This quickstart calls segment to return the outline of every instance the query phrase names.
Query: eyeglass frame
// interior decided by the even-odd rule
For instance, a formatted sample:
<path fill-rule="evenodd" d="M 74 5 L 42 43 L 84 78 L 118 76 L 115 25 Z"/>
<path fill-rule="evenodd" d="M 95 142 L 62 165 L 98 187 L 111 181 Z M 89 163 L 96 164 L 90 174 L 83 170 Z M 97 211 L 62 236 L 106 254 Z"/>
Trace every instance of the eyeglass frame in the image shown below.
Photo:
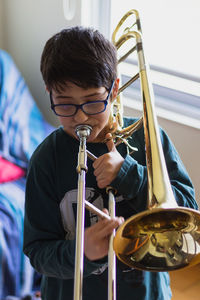
<path fill-rule="evenodd" d="M 62 117 L 71 117 L 75 115 L 80 108 L 85 114 L 90 115 L 96 115 L 101 113 L 105 111 L 108 103 L 109 97 L 110 99 L 111 94 L 115 81 L 114 79 L 112 83 L 112 84 L 108 92 L 108 94 L 105 100 L 98 100 L 87 102 L 85 102 L 81 104 L 54 104 L 52 96 L 52 91 L 50 91 L 49 96 L 50 98 L 51 108 L 56 115 Z M 88 113 L 84 111 L 82 107 L 87 104 L 95 103 L 99 103 L 100 102 L 104 103 L 104 108 L 101 112 L 95 113 Z M 66 116 L 61 115 L 56 113 L 55 108 L 55 107 L 62 106 L 69 106 L 73 105 L 76 109 L 74 113 L 75 114 L 73 114 Z"/>

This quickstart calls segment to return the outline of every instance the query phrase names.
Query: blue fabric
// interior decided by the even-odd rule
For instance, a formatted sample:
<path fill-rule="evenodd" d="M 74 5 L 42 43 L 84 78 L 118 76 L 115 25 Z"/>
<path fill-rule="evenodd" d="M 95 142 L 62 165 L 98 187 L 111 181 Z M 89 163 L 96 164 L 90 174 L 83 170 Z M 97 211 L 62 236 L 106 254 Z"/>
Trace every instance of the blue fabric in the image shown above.
<path fill-rule="evenodd" d="M 30 156 L 38 145 L 54 128 L 45 121 L 32 97 L 24 80 L 9 54 L 0 49 L 0 155 L 9 161 L 25 169 L 26 170 Z M 26 178 L 22 178 L 18 180 L 0 184 L 0 300 L 5 300 L 8 295 L 12 296 L 21 297 L 28 294 L 31 294 L 34 288 L 34 280 L 33 282 L 34 272 L 29 261 L 22 252 L 23 238 L 23 231 L 25 188 Z"/>
<path fill-rule="evenodd" d="M 26 292 L 30 292 L 32 288 L 32 282 L 27 283 L 33 275 L 33 272 L 28 262 L 25 258 L 22 252 L 23 234 L 24 205 L 24 194 L 25 180 L 24 178 L 17 181 L 5 183 L 0 185 L 0 299 L 5 299 L 5 296 L 10 295 L 14 295 L 18 296 L 22 294 L 23 287 L 25 288 Z M 29 285 L 25 287 L 26 283 Z M 26 275 L 24 272 L 26 269 Z"/>
<path fill-rule="evenodd" d="M 44 138 L 47 135 L 52 131 L 53 127 L 46 123 L 43 117 L 36 105 L 23 78 L 9 54 L 2 50 L 0 50 L 0 155 L 12 162 L 24 168 L 26 168 L 31 155 L 37 146 Z"/>

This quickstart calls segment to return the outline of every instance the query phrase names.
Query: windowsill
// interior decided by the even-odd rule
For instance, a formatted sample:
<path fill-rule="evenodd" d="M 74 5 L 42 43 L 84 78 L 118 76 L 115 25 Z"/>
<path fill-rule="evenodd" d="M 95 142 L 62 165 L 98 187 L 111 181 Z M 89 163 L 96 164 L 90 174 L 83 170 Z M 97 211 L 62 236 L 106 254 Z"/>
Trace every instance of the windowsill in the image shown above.
<path fill-rule="evenodd" d="M 190 76 L 186 76 L 186 74 L 179 74 L 171 70 L 164 69 L 154 66 L 150 66 L 150 70 L 149 74 L 151 78 L 152 83 L 161 86 L 181 92 L 193 95 L 199 97 L 200 97 L 200 78 L 198 78 Z M 134 61 L 129 60 L 129 61 L 119 64 L 120 75 L 121 74 L 123 74 L 129 77 L 131 77 L 138 72 L 138 69 L 136 61 L 132 60 Z"/>
<path fill-rule="evenodd" d="M 165 119 L 171 121 L 191 127 L 196 129 L 200 129 L 200 121 L 196 119 L 191 117 L 185 116 L 176 112 L 173 112 L 169 110 L 163 108 L 155 107 L 157 117 L 160 117 Z M 143 109 L 142 108 L 142 102 L 137 101 L 139 100 L 134 100 L 128 97 L 123 96 L 123 103 L 124 107 L 138 111 L 142 113 Z"/>
<path fill-rule="evenodd" d="M 154 94 L 155 98 L 155 107 L 157 116 L 174 122 L 195 128 L 200 130 L 200 91 L 199 84 L 197 78 L 185 79 L 183 75 L 179 74 L 173 74 L 165 73 L 166 70 L 160 71 L 154 67 L 150 71 L 150 75 L 153 85 Z M 134 109 L 138 111 L 142 111 L 142 104 L 140 82 L 138 79 L 127 88 L 123 92 L 124 106 Z M 128 81 L 132 76 L 138 72 L 138 68 L 133 61 L 128 62 L 124 62 L 120 64 L 119 73 L 121 74 L 122 84 Z"/>

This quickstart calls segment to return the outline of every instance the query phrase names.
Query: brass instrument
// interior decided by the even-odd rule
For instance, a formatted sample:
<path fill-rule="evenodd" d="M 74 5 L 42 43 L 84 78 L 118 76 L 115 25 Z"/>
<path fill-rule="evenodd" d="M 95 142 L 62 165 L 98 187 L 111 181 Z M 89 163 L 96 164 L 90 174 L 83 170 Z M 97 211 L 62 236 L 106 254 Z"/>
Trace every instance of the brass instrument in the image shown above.
<path fill-rule="evenodd" d="M 119 22 L 113 34 L 113 42 L 118 49 L 127 41 L 131 39 L 137 42 L 135 46 L 124 55 L 119 61 L 120 62 L 126 58 L 132 51 L 137 51 L 139 71 L 130 81 L 120 88 L 120 92 L 132 83 L 135 79 L 140 78 L 141 86 L 141 93 L 143 101 L 143 118 L 134 124 L 122 130 L 122 106 L 120 102 L 120 98 L 117 98 L 115 105 L 118 112 L 110 118 L 111 126 L 111 133 L 116 144 L 117 145 L 130 137 L 132 133 L 143 125 L 145 138 L 146 152 L 146 159 L 148 182 L 148 202 L 146 210 L 131 217 L 122 224 L 117 231 L 115 236 L 112 236 L 114 252 L 122 262 L 131 267 L 138 269 L 150 271 L 170 271 L 192 265 L 200 262 L 200 212 L 193 209 L 178 206 L 174 197 L 168 174 L 160 137 L 154 105 L 154 98 L 152 86 L 149 81 L 148 70 L 144 54 L 139 14 L 136 10 L 130 10 Z M 80 167 L 77 168 L 79 175 L 82 192 L 79 193 L 83 199 L 80 202 L 78 198 L 78 208 L 81 212 L 77 211 L 77 240 L 80 238 L 81 242 L 77 241 L 76 249 L 76 263 L 75 270 L 74 300 L 81 300 L 82 280 L 82 274 L 83 266 L 80 262 L 80 256 L 82 260 L 83 246 L 83 232 L 84 206 L 102 216 L 100 211 L 84 200 L 84 177 L 81 173 L 86 171 L 86 152 L 90 158 L 95 159 L 92 154 L 88 153 L 85 146 L 87 137 L 90 133 L 91 128 L 83 128 L 81 127 L 76 130 L 80 140 L 80 147 L 79 154 L 84 162 L 79 162 Z M 118 40 L 116 40 L 117 33 L 127 18 L 132 15 L 135 15 L 136 21 L 131 27 L 127 27 Z M 114 300 L 115 298 L 111 291 L 109 298 Z M 112 251 L 110 256 L 114 257 Z M 136 26 L 136 30 L 132 29 Z M 113 250 L 109 248 L 109 252 Z"/>
<path fill-rule="evenodd" d="M 142 39 L 141 28 L 138 11 L 132 10 L 125 14 L 118 24 L 113 34 L 113 39 L 117 48 L 120 48 L 127 40 L 132 39 L 136 40 L 136 46 L 132 48 L 128 53 L 134 51 L 136 47 L 138 58 L 139 74 L 141 85 L 141 94 L 143 101 L 143 118 L 139 120 L 135 128 L 135 124 L 128 128 L 128 132 L 132 132 L 136 130 L 143 120 L 146 150 L 146 158 L 148 181 L 148 199 L 147 210 L 129 218 L 117 231 L 114 241 L 114 249 L 117 256 L 120 260 L 131 267 L 152 271 L 169 271 L 179 269 L 199 261 L 200 251 L 200 213 L 193 209 L 182 207 L 178 207 L 174 197 L 167 170 L 160 137 L 154 105 L 154 96 L 152 86 L 149 80 L 148 69 L 145 58 Z M 131 27 L 127 27 L 124 32 L 116 42 L 116 35 L 125 20 L 134 13 L 136 17 L 136 22 Z M 132 29 L 135 24 L 138 30 Z M 123 58 L 128 56 L 124 54 Z M 126 87 L 130 84 L 127 82 Z M 122 132 L 126 131 L 126 127 Z"/>
<path fill-rule="evenodd" d="M 82 300 L 83 269 L 83 261 L 84 239 L 84 227 L 85 207 L 94 213 L 95 212 L 98 216 L 103 217 L 108 219 L 115 217 L 115 209 L 114 192 L 112 188 L 110 187 L 107 188 L 107 192 L 109 196 L 109 216 L 98 209 L 87 201 L 85 199 L 85 174 L 87 170 L 87 154 L 93 160 L 97 159 L 93 154 L 86 150 L 86 141 L 90 134 L 92 129 L 89 125 L 79 125 L 76 129 L 76 133 L 80 141 L 78 157 L 77 174 L 78 172 L 78 184 L 77 207 L 77 217 L 76 230 L 77 234 L 76 241 L 75 269 L 74 292 L 74 300 Z M 109 268 L 108 281 L 108 300 L 116 300 L 116 257 L 113 248 L 113 241 L 115 233 L 114 231 L 110 237 L 108 259 Z"/>
<path fill-rule="evenodd" d="M 123 142 L 133 151 L 137 151 L 137 149 L 131 147 L 127 141 L 127 140 L 132 134 L 134 132 L 139 129 L 143 126 L 142 122 L 143 122 L 142 118 L 141 118 L 133 124 L 123 129 L 123 106 L 121 98 L 121 93 L 135 81 L 140 77 L 139 72 L 136 74 L 122 86 L 119 89 L 118 94 L 116 99 L 113 103 L 113 106 L 111 110 L 110 119 L 110 131 L 116 146 Z M 137 29 L 141 34 L 141 26 L 140 21 L 139 14 L 137 10 L 132 9 L 125 14 L 119 22 L 112 34 L 112 41 L 118 50 L 130 37 L 126 34 L 129 33 L 131 28 L 137 25 Z M 136 18 L 135 22 L 131 23 L 131 26 L 124 29 L 122 34 L 118 40 L 117 37 L 118 32 L 128 18 L 132 16 L 132 15 Z M 126 52 L 123 56 L 118 59 L 118 66 L 122 62 L 131 54 L 137 49 L 135 43 L 134 46 Z"/>

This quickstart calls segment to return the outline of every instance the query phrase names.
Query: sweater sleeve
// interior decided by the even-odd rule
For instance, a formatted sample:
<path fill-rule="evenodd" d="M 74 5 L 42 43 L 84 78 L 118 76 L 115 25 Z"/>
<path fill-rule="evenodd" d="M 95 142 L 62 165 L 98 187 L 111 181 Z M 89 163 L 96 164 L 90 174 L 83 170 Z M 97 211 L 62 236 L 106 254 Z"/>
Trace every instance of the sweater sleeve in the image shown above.
<path fill-rule="evenodd" d="M 36 156 L 31 163 L 27 178 L 26 193 L 25 215 L 24 228 L 24 252 L 29 258 L 32 265 L 38 272 L 50 277 L 55 277 L 63 279 L 70 279 L 74 277 L 75 253 L 75 240 L 65 240 L 65 232 L 63 228 L 56 191 L 53 170 L 49 164 L 49 168 L 42 168 Z M 84 276 L 87 276 L 102 266 L 101 262 L 92 262 L 85 258 L 84 259 Z"/>
<path fill-rule="evenodd" d="M 147 182 L 147 173 L 146 166 L 144 166 L 138 163 L 134 158 L 129 155 L 127 155 L 119 172 L 116 178 L 115 179 L 111 184 L 116 190 L 126 198 L 131 200 L 134 199 L 134 207 L 136 211 L 137 213 L 146 209 L 146 204 Z"/>
<path fill-rule="evenodd" d="M 121 168 L 117 176 L 113 182 L 112 181 L 112 186 L 117 189 L 119 193 L 126 197 L 126 198 L 134 201 L 134 206 L 137 212 L 143 211 L 146 207 L 147 203 L 147 169 L 145 159 L 145 145 L 144 141 L 143 130 L 139 130 L 137 133 L 132 136 L 132 142 L 134 147 L 135 145 L 138 149 L 138 152 L 131 155 L 127 155 Z M 168 172 L 173 191 L 177 202 L 179 206 L 189 207 L 191 208 L 198 209 L 197 204 L 195 200 L 195 195 L 193 186 L 190 178 L 174 146 L 165 132 L 160 128 L 161 140 L 162 144 Z"/>

